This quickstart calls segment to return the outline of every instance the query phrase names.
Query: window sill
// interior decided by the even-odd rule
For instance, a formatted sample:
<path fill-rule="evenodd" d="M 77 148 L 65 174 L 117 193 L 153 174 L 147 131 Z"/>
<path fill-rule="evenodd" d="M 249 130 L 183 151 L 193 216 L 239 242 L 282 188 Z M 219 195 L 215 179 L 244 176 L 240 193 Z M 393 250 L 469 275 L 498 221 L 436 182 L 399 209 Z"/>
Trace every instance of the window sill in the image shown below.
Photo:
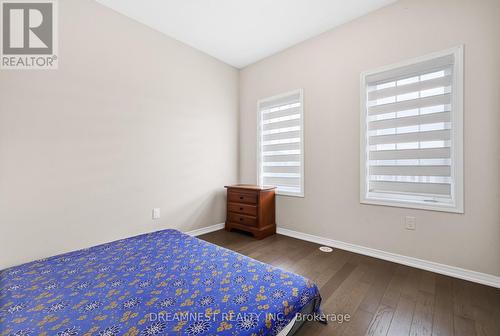
<path fill-rule="evenodd" d="M 305 197 L 303 193 L 289 193 L 282 191 L 276 191 L 276 195 L 278 196 L 295 197 L 299 198 L 303 198 Z"/>
<path fill-rule="evenodd" d="M 455 204 L 429 204 L 425 202 L 411 201 L 400 201 L 384 199 L 362 197 L 360 201 L 361 204 L 370 205 L 376 205 L 393 207 L 397 207 L 422 210 L 426 210 L 444 212 L 463 214 L 464 212 L 463 207 L 458 206 Z"/>

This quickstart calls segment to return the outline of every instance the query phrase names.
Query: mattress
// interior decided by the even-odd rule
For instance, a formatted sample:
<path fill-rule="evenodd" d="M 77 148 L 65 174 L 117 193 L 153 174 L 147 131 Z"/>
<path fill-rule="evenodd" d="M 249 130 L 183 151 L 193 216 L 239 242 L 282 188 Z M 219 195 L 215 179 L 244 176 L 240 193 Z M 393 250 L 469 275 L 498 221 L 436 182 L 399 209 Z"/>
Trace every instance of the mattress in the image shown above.
<path fill-rule="evenodd" d="M 292 325 L 297 312 L 313 302 L 315 312 L 319 311 L 320 297 L 317 286 L 306 278 L 260 262 L 237 253 L 174 230 L 163 230 L 44 259 L 0 271 L 0 335 L 57 335 L 61 336 L 94 335 L 108 336 L 121 335 L 283 335 L 284 329 Z"/>

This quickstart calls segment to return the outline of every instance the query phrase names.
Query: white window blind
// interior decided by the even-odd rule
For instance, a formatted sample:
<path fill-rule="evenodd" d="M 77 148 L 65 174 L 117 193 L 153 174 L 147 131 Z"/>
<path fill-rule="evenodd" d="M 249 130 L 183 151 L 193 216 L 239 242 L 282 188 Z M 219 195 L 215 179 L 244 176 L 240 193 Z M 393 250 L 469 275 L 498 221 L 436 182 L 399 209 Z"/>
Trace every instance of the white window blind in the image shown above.
<path fill-rule="evenodd" d="M 362 102 L 361 199 L 363 203 L 370 203 L 459 212 L 463 212 L 462 159 L 462 47 L 449 51 L 438 53 L 405 63 L 362 74 Z"/>
<path fill-rule="evenodd" d="M 304 184 L 303 173 L 303 108 L 302 89 L 258 101 L 258 184 L 276 186 L 278 195 L 303 196 L 303 188 Z"/>

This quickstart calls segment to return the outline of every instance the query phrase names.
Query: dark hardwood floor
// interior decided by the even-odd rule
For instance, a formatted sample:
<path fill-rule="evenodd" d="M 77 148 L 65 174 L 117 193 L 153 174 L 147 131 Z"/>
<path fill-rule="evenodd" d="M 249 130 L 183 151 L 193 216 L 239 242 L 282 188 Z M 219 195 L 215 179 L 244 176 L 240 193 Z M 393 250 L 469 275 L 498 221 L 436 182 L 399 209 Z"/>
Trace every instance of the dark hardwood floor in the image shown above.
<path fill-rule="evenodd" d="M 412 335 L 500 336 L 500 289 L 485 286 L 337 249 L 330 253 L 325 253 L 318 250 L 319 245 L 281 235 L 274 235 L 262 240 L 256 240 L 242 233 L 221 230 L 198 237 L 253 258 L 304 276 L 312 280 L 318 285 L 323 299 L 322 308 L 325 314 L 351 314 L 351 320 L 342 324 L 331 322 L 326 326 L 319 323 L 307 322 L 299 331 L 297 335 L 347 335 L 351 336 L 368 335 Z"/>

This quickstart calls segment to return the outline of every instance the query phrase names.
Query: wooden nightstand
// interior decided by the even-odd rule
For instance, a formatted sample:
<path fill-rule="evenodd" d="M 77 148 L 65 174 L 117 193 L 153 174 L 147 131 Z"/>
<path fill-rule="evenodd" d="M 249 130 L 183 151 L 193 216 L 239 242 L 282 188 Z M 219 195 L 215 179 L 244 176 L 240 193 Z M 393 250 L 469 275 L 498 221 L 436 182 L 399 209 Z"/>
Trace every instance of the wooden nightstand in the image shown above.
<path fill-rule="evenodd" d="M 229 231 L 236 229 L 251 233 L 256 239 L 261 239 L 276 233 L 275 212 L 275 187 L 239 184 L 238 185 L 226 186 L 227 190 L 227 215 L 225 225 L 225 229 Z"/>

